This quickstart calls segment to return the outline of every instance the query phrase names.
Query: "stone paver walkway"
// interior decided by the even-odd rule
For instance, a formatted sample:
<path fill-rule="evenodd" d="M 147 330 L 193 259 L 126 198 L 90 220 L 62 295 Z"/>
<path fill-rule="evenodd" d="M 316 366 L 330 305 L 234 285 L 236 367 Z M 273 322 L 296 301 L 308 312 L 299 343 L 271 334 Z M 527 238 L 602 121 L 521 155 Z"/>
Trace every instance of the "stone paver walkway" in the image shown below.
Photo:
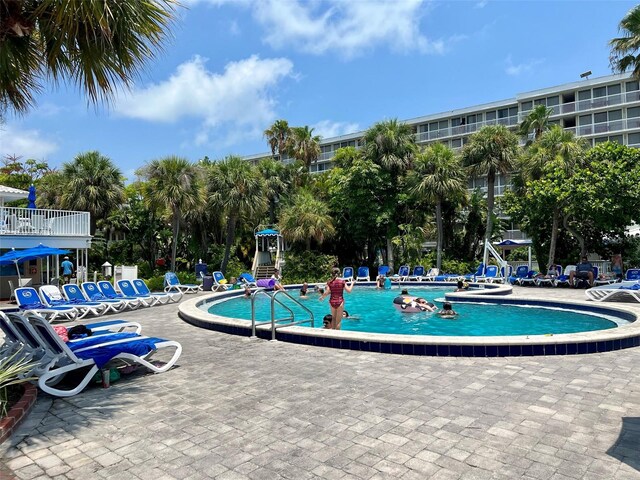
<path fill-rule="evenodd" d="M 533 479 L 640 479 L 640 348 L 599 354 L 558 357 L 464 358 L 414 357 L 339 350 L 247 339 L 199 329 L 178 320 L 175 306 L 163 306 L 125 314 L 120 317 L 142 322 L 145 333 L 181 341 L 184 348 L 179 367 L 160 375 L 130 375 L 106 389 L 91 387 L 75 397 L 60 399 L 41 394 L 32 414 L 15 436 L 0 447 L 4 465 L 18 478 L 103 479 L 293 479 Z M 529 296 L 583 298 L 583 291 L 527 288 L 516 291 Z"/>

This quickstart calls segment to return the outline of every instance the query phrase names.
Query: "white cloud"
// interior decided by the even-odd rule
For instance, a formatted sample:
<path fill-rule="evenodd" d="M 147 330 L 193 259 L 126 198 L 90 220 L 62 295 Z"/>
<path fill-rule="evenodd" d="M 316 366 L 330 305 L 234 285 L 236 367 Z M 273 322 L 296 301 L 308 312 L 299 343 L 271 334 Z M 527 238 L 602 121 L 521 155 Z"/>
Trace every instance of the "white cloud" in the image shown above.
<path fill-rule="evenodd" d="M 195 134 L 194 143 L 198 145 L 207 144 L 212 132 L 223 125 L 254 133 L 263 131 L 259 128 L 268 124 L 276 117 L 275 109 L 276 101 L 270 92 L 285 78 L 292 76 L 293 66 L 292 62 L 285 58 L 261 59 L 257 56 L 252 56 L 247 59 L 227 64 L 221 74 L 206 70 L 206 60 L 198 56 L 178 66 L 175 73 L 165 81 L 132 91 L 117 102 L 116 111 L 124 116 L 157 122 L 175 123 L 186 117 L 195 118 L 201 120 L 200 131 Z"/>
<path fill-rule="evenodd" d="M 482 1 L 478 1 L 474 6 L 474 8 L 481 9 L 485 7 L 487 5 L 488 1 L 486 0 L 480 0 Z"/>
<path fill-rule="evenodd" d="M 265 29 L 265 42 L 275 48 L 295 48 L 311 54 L 323 54 L 327 52 L 335 52 L 347 58 L 355 57 L 374 47 L 383 46 L 399 52 L 444 53 L 447 39 L 431 40 L 421 32 L 420 24 L 429 7 L 428 0 L 397 0 L 393 1 L 371 0 L 358 0 L 354 1 L 336 0 L 313 1 L 297 0 L 245 0 L 241 2 L 234 0 L 208 0 L 208 3 L 218 6 L 225 4 L 248 6 L 257 22 Z"/>
<path fill-rule="evenodd" d="M 9 124 L 0 125 L 0 156 L 11 155 L 21 156 L 24 160 L 32 158 L 39 160 L 46 159 L 46 157 L 57 150 L 58 146 L 55 142 L 45 139 L 40 131 L 23 129 Z"/>
<path fill-rule="evenodd" d="M 357 132 L 361 129 L 357 123 L 339 122 L 333 122 L 329 120 L 323 120 L 313 125 L 313 126 L 315 135 L 319 135 L 323 138 L 329 138 Z"/>
<path fill-rule="evenodd" d="M 522 74 L 529 73 L 533 71 L 534 67 L 544 62 L 544 59 L 535 59 L 524 62 L 518 64 L 514 64 L 510 54 L 505 61 L 506 66 L 504 71 L 509 75 L 514 76 L 518 76 Z"/>

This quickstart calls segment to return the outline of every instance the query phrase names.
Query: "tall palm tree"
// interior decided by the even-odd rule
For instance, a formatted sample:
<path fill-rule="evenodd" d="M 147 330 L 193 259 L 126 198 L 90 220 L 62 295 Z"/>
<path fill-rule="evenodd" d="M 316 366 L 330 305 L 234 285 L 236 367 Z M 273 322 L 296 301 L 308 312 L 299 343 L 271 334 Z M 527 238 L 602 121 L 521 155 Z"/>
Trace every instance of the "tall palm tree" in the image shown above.
<path fill-rule="evenodd" d="M 290 156 L 304 164 L 307 169 L 318 160 L 321 152 L 320 142 L 322 137 L 313 134 L 314 128 L 310 128 L 306 126 L 303 127 L 293 127 L 291 130 L 291 134 L 287 152 Z"/>
<path fill-rule="evenodd" d="M 55 82 L 71 80 L 88 95 L 89 100 L 94 104 L 100 99 L 110 99 L 119 85 L 129 86 L 162 45 L 167 35 L 167 29 L 174 19 L 174 8 L 179 4 L 174 0 L 162 0 L 151 2 L 135 1 L 103 0 L 98 2 L 70 0 L 36 0 L 28 1 L 0 0 L 0 66 L 0 113 L 10 108 L 19 113 L 24 113 L 35 104 L 35 96 L 42 89 L 44 79 L 50 78 Z"/>
<path fill-rule="evenodd" d="M 484 127 L 470 137 L 469 141 L 463 149 L 462 154 L 463 164 L 469 168 L 471 174 L 476 176 L 487 175 L 487 224 L 485 234 L 485 239 L 491 239 L 493 227 L 493 216 L 495 192 L 495 180 L 497 174 L 506 174 L 512 170 L 519 153 L 518 137 L 502 125 L 490 125 Z"/>
<path fill-rule="evenodd" d="M 545 166 L 552 163 L 565 172 L 568 178 L 581 162 L 588 147 L 586 140 L 575 136 L 573 132 L 563 130 L 560 126 L 554 125 L 540 137 L 537 141 L 533 143 L 527 154 L 523 157 L 522 168 L 523 175 L 526 180 L 535 180 L 540 178 L 543 174 Z M 555 263 L 555 256 L 561 212 L 561 205 L 555 203 L 553 207 L 549 257 L 548 261 L 550 265 Z"/>
<path fill-rule="evenodd" d="M 539 139 L 543 132 L 548 129 L 550 125 L 549 120 L 550 117 L 553 113 L 553 109 L 549 108 L 541 104 L 535 106 L 527 115 L 520 125 L 519 130 L 520 135 L 530 144 L 531 143 L 528 139 L 529 134 L 533 132 L 534 134 L 534 141 Z"/>
<path fill-rule="evenodd" d="M 313 195 L 309 190 L 302 190 L 292 198 L 291 204 L 282 211 L 279 224 L 284 238 L 292 242 L 301 242 L 305 243 L 307 251 L 311 250 L 311 239 L 315 240 L 318 244 L 322 244 L 325 239 L 333 237 L 335 233 L 335 227 L 327 204 Z"/>
<path fill-rule="evenodd" d="M 168 210 L 171 219 L 172 231 L 172 243 L 171 270 L 175 271 L 177 248 L 181 222 L 186 211 L 197 208 L 203 202 L 202 173 L 199 167 L 183 157 L 169 156 L 159 159 L 153 160 L 139 170 L 139 174 L 147 180 L 146 191 L 147 200 L 150 206 L 158 210 Z"/>
<path fill-rule="evenodd" d="M 430 145 L 422 152 L 416 155 L 414 162 L 414 169 L 411 176 L 412 189 L 414 193 L 436 203 L 437 242 L 437 256 L 436 267 L 440 270 L 442 263 L 443 235 L 442 204 L 443 200 L 463 196 L 466 191 L 466 179 L 460 161 L 449 147 L 441 143 L 435 143 Z"/>
<path fill-rule="evenodd" d="M 610 64 L 614 72 L 623 73 L 632 69 L 633 75 L 636 79 L 640 79 L 640 4 L 630 10 L 621 21 L 619 25 L 620 37 L 612 39 L 609 43 L 611 48 L 610 57 Z"/>
<path fill-rule="evenodd" d="M 367 157 L 387 170 L 396 176 L 410 168 L 414 156 L 417 151 L 413 129 L 410 125 L 400 122 L 396 119 L 389 120 L 377 123 L 367 130 L 363 138 Z"/>
<path fill-rule="evenodd" d="M 279 157 L 286 152 L 289 145 L 291 134 L 291 129 L 286 120 L 276 120 L 269 128 L 264 131 L 264 135 L 268 142 L 271 149 L 273 159 L 274 158 Z"/>
<path fill-rule="evenodd" d="M 61 206 L 66 209 L 90 212 L 90 234 L 95 235 L 97 219 L 105 220 L 111 211 L 119 206 L 124 200 L 124 186 L 122 173 L 112 162 L 109 158 L 102 155 L 96 151 L 90 151 L 76 156 L 73 162 L 62 164 L 62 177 L 64 181 L 64 190 L 60 197 Z"/>
<path fill-rule="evenodd" d="M 242 215 L 255 215 L 264 210 L 266 205 L 264 193 L 264 181 L 257 168 L 240 157 L 232 155 L 223 160 L 212 165 L 208 173 L 208 191 L 209 201 L 212 206 L 223 209 L 227 216 L 227 229 L 224 255 L 220 269 L 225 274 L 229 259 L 231 246 L 234 242 L 237 223 Z"/>
<path fill-rule="evenodd" d="M 269 211 L 270 223 L 276 224 L 276 207 L 282 195 L 287 189 L 290 184 L 290 171 L 280 162 L 272 158 L 265 158 L 258 163 L 257 167 L 265 181 L 265 193 L 269 203 Z"/>

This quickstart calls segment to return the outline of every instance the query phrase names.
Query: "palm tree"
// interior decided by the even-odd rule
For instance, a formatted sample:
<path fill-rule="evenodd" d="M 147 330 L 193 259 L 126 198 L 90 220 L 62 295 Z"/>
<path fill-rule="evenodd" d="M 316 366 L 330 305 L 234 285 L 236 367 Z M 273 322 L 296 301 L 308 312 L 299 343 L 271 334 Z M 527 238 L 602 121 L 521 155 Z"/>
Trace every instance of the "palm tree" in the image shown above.
<path fill-rule="evenodd" d="M 324 202 L 316 197 L 308 190 L 302 190 L 292 198 L 291 204 L 282 211 L 279 224 L 284 238 L 292 242 L 304 242 L 306 246 L 306 250 L 310 252 L 311 246 L 311 239 L 315 240 L 318 244 L 322 244 L 325 239 L 333 237 L 335 233 L 335 229 L 328 205 Z"/>
<path fill-rule="evenodd" d="M 304 164 L 307 169 L 309 169 L 310 165 L 318 160 L 321 152 L 320 143 L 322 137 L 313 134 L 314 128 L 310 128 L 307 126 L 302 127 L 293 127 L 291 130 L 290 142 L 287 148 L 287 152 L 290 156 Z"/>
<path fill-rule="evenodd" d="M 265 206 L 264 181 L 257 168 L 240 157 L 232 155 L 210 167 L 208 174 L 208 192 L 210 204 L 214 207 L 220 208 L 228 215 L 225 250 L 220 270 L 225 274 L 229 259 L 231 246 L 235 238 L 235 231 L 239 218 L 243 215 L 254 215 L 263 211 Z"/>
<path fill-rule="evenodd" d="M 110 99 L 120 85 L 130 86 L 135 78 L 154 56 L 167 36 L 166 30 L 174 18 L 175 0 L 162 0 L 151 2 L 108 0 L 96 2 L 78 2 L 74 0 L 40 0 L 28 1 L 0 0 L 0 66 L 0 113 L 10 108 L 19 113 L 24 113 L 35 104 L 35 96 L 42 88 L 44 79 L 50 78 L 56 83 L 67 80 L 73 81 L 87 94 L 90 101 L 95 104 L 99 99 Z"/>
<path fill-rule="evenodd" d="M 528 139 L 529 134 L 533 132 L 534 134 L 534 140 L 538 140 L 544 131 L 548 129 L 550 125 L 549 120 L 550 117 L 553 113 L 553 109 L 549 108 L 541 104 L 535 106 L 527 115 L 520 125 L 519 130 L 520 135 L 527 141 L 527 145 L 531 143 Z"/>
<path fill-rule="evenodd" d="M 465 176 L 459 160 L 450 148 L 441 143 L 435 143 L 430 145 L 422 152 L 417 155 L 414 161 L 414 170 L 412 174 L 413 192 L 436 204 L 437 244 L 437 262 L 436 267 L 440 270 L 442 263 L 443 233 L 442 206 L 442 200 L 464 196 L 466 190 Z"/>
<path fill-rule="evenodd" d="M 379 122 L 366 131 L 363 138 L 365 146 L 366 156 L 373 161 L 394 174 L 396 178 L 398 174 L 409 169 L 412 163 L 416 150 L 417 152 L 413 130 L 411 126 L 400 122 L 396 119 L 392 119 L 383 122 Z"/>
<path fill-rule="evenodd" d="M 273 158 L 279 157 L 286 152 L 289 145 L 291 134 L 291 129 L 286 120 L 277 120 L 267 129 L 263 133 L 267 140 L 271 149 Z"/>
<path fill-rule="evenodd" d="M 619 73 L 623 73 L 631 69 L 635 78 L 640 79 L 640 48 L 640 5 L 637 5 L 629 11 L 621 21 L 619 25 L 620 37 L 612 39 L 609 43 L 611 48 L 610 57 L 610 64 L 614 72 Z"/>
<path fill-rule="evenodd" d="M 269 203 L 269 209 L 270 223 L 276 224 L 276 206 L 279 201 L 281 196 L 287 189 L 290 184 L 290 171 L 280 162 L 272 158 L 265 158 L 258 163 L 257 167 L 265 181 L 265 193 Z"/>
<path fill-rule="evenodd" d="M 469 141 L 463 149 L 462 156 L 463 164 L 469 168 L 471 174 L 476 176 L 487 175 L 487 224 L 485 234 L 486 241 L 491 238 L 493 227 L 493 215 L 495 192 L 494 190 L 496 175 L 501 174 L 505 175 L 513 169 L 513 165 L 519 154 L 518 138 L 503 125 L 490 125 L 484 127 L 470 137 Z"/>
<path fill-rule="evenodd" d="M 98 219 L 105 220 L 113 209 L 117 208 L 124 200 L 124 187 L 122 174 L 109 158 L 102 155 L 96 151 L 90 151 L 76 156 L 73 162 L 62 164 L 62 176 L 64 183 L 64 189 L 60 197 L 61 206 L 66 209 L 90 212 L 90 234 L 94 236 Z"/>
<path fill-rule="evenodd" d="M 175 271 L 178 241 L 181 223 L 186 211 L 197 208 L 203 202 L 203 195 L 201 178 L 202 174 L 200 168 L 186 159 L 178 156 L 170 156 L 154 160 L 143 167 L 137 172 L 148 181 L 145 189 L 149 206 L 157 210 L 169 210 L 172 228 L 172 243 L 171 270 Z"/>
<path fill-rule="evenodd" d="M 588 145 L 585 139 L 576 137 L 573 132 L 563 130 L 560 126 L 554 125 L 539 138 L 531 147 L 523 159 L 522 172 L 525 180 L 535 180 L 541 177 L 546 166 L 552 163 L 565 172 L 565 176 L 569 177 L 582 160 Z M 553 206 L 550 246 L 548 264 L 554 264 L 561 212 L 561 205 L 556 202 Z"/>

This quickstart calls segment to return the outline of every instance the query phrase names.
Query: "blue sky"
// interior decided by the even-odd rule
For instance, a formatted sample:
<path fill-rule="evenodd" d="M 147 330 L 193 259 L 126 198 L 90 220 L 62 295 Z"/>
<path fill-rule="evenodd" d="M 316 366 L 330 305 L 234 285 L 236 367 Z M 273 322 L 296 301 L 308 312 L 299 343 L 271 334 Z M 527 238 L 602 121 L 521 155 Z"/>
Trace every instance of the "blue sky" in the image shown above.
<path fill-rule="evenodd" d="M 216 160 L 230 154 L 245 155 L 269 151 L 261 132 L 277 119 L 286 119 L 291 126 L 310 125 L 324 138 L 365 129 L 378 121 L 390 118 L 407 119 L 513 97 L 518 93 L 579 80 L 579 74 L 590 69 L 595 77 L 610 74 L 608 41 L 616 35 L 619 21 L 635 3 L 627 1 L 424 1 L 420 0 L 364 1 L 187 0 L 183 3 L 169 43 L 144 72 L 131 93 L 120 93 L 112 105 L 95 108 L 72 86 L 48 87 L 37 99 L 39 105 L 23 117 L 8 116 L 0 131 L 0 153 L 45 160 L 55 168 L 82 152 L 96 150 L 111 158 L 128 178 L 146 162 L 169 155 L 179 155 L 195 161 L 206 156 Z"/>

